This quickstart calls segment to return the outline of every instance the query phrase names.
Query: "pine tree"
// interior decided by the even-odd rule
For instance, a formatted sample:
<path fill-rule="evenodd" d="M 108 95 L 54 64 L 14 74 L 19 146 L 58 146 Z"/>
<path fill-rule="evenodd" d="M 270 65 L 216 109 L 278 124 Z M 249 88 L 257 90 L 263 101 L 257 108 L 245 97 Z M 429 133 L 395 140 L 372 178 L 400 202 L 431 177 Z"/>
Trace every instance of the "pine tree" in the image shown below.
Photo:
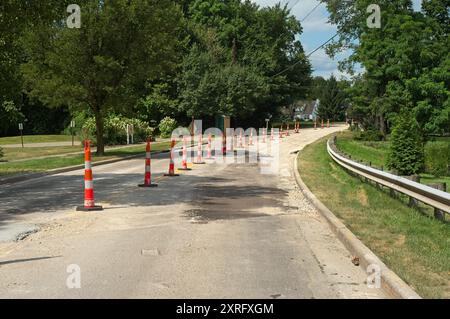
<path fill-rule="evenodd" d="M 419 173 L 423 167 L 424 161 L 424 146 L 417 121 L 413 118 L 411 114 L 403 110 L 397 119 L 391 135 L 391 143 L 389 152 L 387 165 L 389 169 L 396 170 L 401 175 L 411 175 Z"/>

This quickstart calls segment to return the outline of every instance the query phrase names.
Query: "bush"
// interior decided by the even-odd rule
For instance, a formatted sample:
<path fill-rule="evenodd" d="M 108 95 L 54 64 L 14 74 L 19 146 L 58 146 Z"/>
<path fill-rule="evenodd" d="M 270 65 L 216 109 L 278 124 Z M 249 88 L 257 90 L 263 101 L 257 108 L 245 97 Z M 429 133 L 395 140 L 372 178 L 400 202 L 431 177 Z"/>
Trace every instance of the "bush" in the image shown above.
<path fill-rule="evenodd" d="M 177 125 L 176 120 L 173 119 L 169 117 L 164 117 L 166 118 L 162 119 L 159 125 L 159 127 L 160 133 L 162 138 L 166 138 L 171 137 L 172 133 L 177 127 Z"/>
<path fill-rule="evenodd" d="M 0 146 L 0 157 L 1 159 L 4 155 L 3 150 Z"/>
<path fill-rule="evenodd" d="M 413 175 L 419 173 L 423 167 L 423 157 L 424 159 L 423 150 L 424 148 L 418 125 L 415 119 L 411 117 L 411 115 L 403 111 L 399 116 L 393 129 L 391 136 L 391 140 L 387 163 L 388 168 L 396 171 L 401 175 Z"/>
<path fill-rule="evenodd" d="M 363 131 L 359 131 L 355 133 L 354 138 L 355 140 L 368 141 L 380 141 L 383 139 L 383 135 L 380 131 L 376 130 L 365 130 Z"/>
<path fill-rule="evenodd" d="M 450 164 L 450 144 L 443 142 L 428 142 L 425 147 L 425 172 L 431 174 L 437 177 L 444 176 L 448 174 L 448 167 Z"/>
<path fill-rule="evenodd" d="M 104 137 L 105 145 L 122 145 L 127 143 L 127 135 L 126 128 L 128 124 L 134 126 L 134 142 L 137 143 L 146 141 L 146 139 L 152 135 L 154 130 L 146 123 L 141 120 L 112 115 L 104 119 Z M 81 142 L 87 139 L 91 140 L 93 145 L 96 145 L 96 127 L 94 118 L 92 116 L 86 120 L 79 133 Z"/>

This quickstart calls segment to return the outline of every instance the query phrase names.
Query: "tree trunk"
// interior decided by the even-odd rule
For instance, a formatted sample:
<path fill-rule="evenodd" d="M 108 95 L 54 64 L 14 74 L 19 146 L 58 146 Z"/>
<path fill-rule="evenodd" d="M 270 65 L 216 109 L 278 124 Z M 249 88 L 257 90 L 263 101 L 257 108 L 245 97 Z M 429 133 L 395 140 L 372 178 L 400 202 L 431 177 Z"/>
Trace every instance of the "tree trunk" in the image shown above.
<path fill-rule="evenodd" d="M 94 112 L 94 113 L 96 124 L 96 130 L 97 146 L 97 150 L 96 155 L 99 156 L 104 156 L 104 122 L 103 115 L 98 111 Z"/>

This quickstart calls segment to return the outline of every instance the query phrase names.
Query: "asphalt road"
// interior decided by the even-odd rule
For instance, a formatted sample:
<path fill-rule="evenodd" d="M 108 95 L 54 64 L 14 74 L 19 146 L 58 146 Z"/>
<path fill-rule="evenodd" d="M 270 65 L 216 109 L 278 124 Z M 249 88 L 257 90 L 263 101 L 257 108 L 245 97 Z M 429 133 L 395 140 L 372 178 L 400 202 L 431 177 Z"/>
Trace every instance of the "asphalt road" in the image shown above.
<path fill-rule="evenodd" d="M 136 187 L 143 179 L 144 160 L 131 160 L 93 168 L 96 201 L 106 209 L 99 213 L 82 213 L 74 211 L 74 207 L 82 203 L 83 170 L 46 177 L 12 185 L 0 190 L 0 236 L 7 237 L 38 225 L 39 231 L 17 242 L 0 243 L 0 298 L 282 298 L 387 298 L 382 290 L 368 288 L 365 282 L 367 275 L 365 270 L 352 264 L 350 254 L 333 234 L 325 221 L 308 202 L 297 188 L 292 172 L 293 156 L 290 152 L 343 127 L 334 127 L 329 129 L 305 130 L 282 140 L 280 147 L 281 160 L 278 175 L 260 174 L 260 164 L 252 163 L 194 165 L 193 170 L 171 178 L 161 176 L 168 169 L 168 159 L 161 155 L 153 158 L 152 165 L 153 176 L 160 187 L 148 189 Z M 81 288 L 69 289 L 66 282 L 69 275 L 66 268 L 73 264 L 79 266 Z"/>

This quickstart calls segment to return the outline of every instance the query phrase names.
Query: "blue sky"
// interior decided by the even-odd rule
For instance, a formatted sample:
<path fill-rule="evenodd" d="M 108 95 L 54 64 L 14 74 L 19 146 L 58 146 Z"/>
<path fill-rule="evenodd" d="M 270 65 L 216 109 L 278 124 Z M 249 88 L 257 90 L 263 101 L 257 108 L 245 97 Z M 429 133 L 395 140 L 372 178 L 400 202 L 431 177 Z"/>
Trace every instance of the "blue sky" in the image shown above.
<path fill-rule="evenodd" d="M 303 28 L 303 33 L 300 38 L 306 52 L 309 53 L 331 37 L 336 33 L 336 27 L 328 23 L 328 13 L 325 4 L 321 4 L 302 24 Z M 338 70 L 338 61 L 344 59 L 350 52 L 343 53 L 334 60 L 328 57 L 323 49 L 313 54 L 310 59 L 313 66 L 315 76 L 322 76 L 327 78 L 332 74 L 338 77 L 342 76 L 347 77 L 347 75 L 342 73 Z M 297 3 L 292 9 L 292 13 L 301 21 L 319 2 L 318 0 L 297 0 L 283 0 L 251 0 L 262 6 L 271 6 L 280 2 L 285 5 L 287 2 L 289 7 Z M 421 0 L 413 0 L 416 11 L 420 9 Z"/>

